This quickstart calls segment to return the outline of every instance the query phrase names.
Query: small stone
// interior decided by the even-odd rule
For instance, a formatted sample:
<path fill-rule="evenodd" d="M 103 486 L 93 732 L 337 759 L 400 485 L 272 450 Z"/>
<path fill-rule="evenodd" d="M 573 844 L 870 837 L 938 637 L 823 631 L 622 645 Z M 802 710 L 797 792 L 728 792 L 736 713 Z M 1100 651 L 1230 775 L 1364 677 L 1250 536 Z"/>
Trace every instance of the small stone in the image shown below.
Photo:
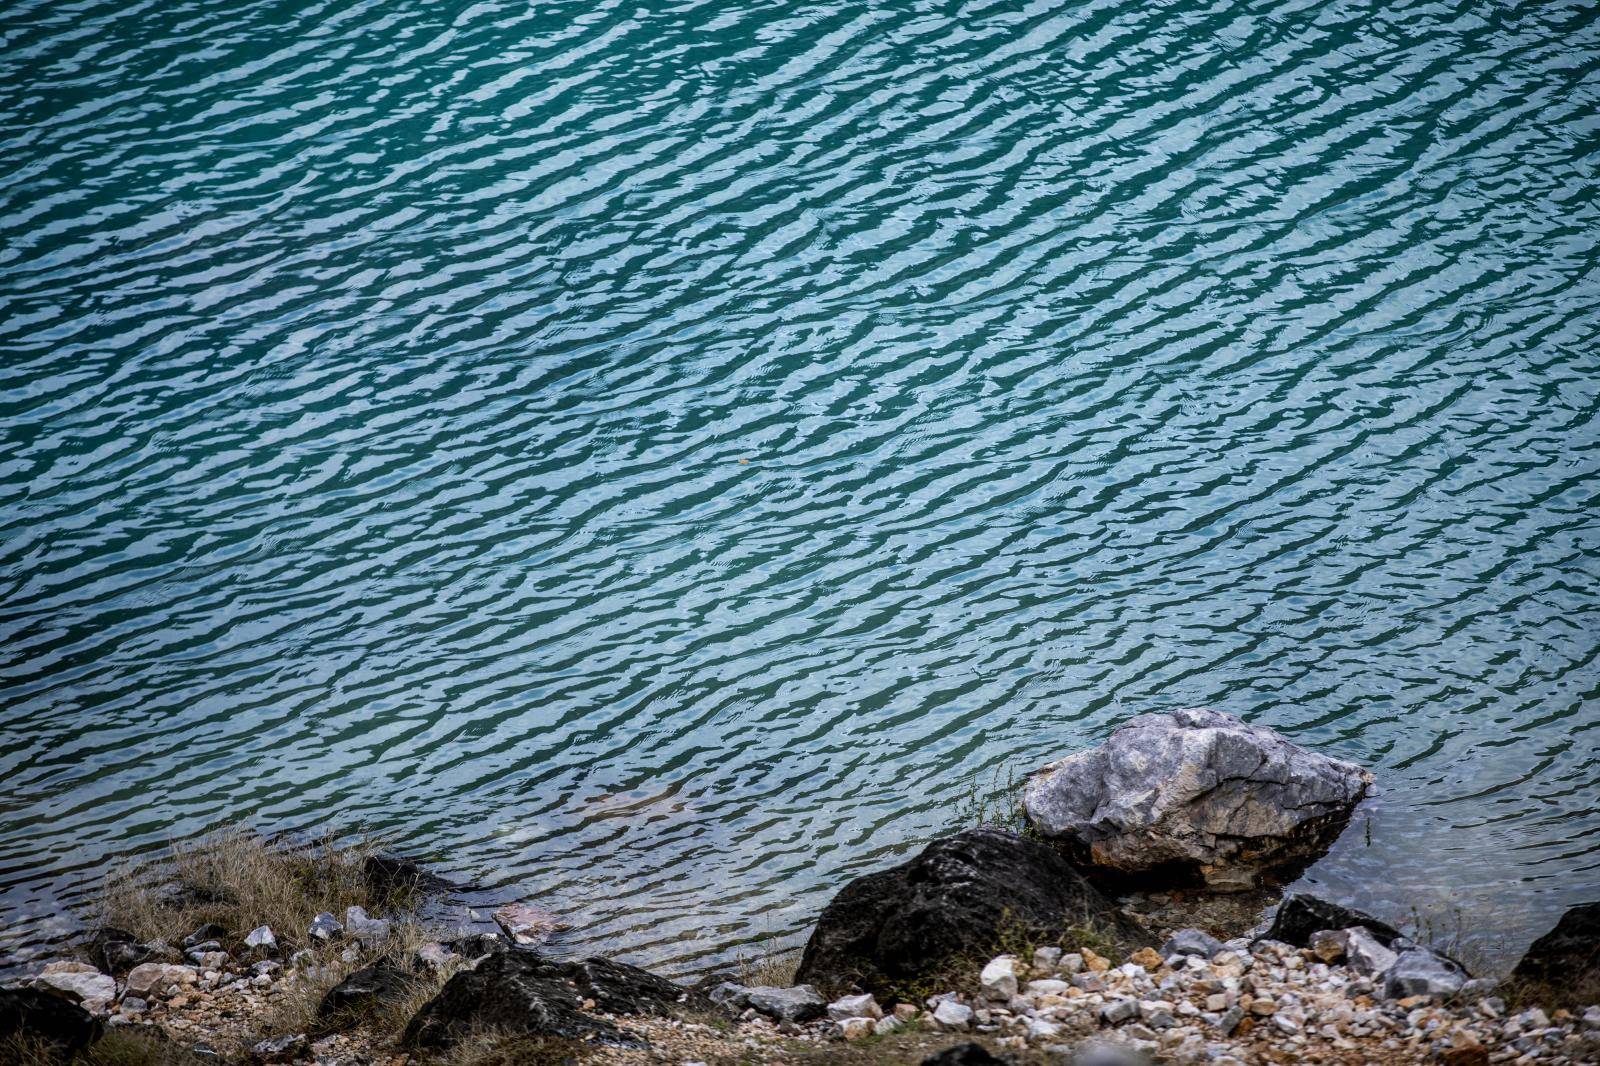
<path fill-rule="evenodd" d="M 180 946 L 186 950 L 195 948 L 205 944 L 210 943 L 220 946 L 220 942 L 228 936 L 228 929 L 216 923 L 205 923 L 182 940 Z M 203 950 L 214 950 L 214 948 L 203 948 Z"/>
<path fill-rule="evenodd" d="M 1064 995 L 1070 986 L 1068 982 L 1055 979 L 1039 979 L 1029 981 L 1026 986 L 1026 991 L 1029 996 L 1050 995 Z"/>
<path fill-rule="evenodd" d="M 1288 1016 L 1283 1014 L 1275 1014 L 1272 1018 L 1272 1025 L 1280 1031 L 1287 1035 L 1291 1035 L 1300 1032 L 1300 1025 Z"/>
<path fill-rule="evenodd" d="M 1224 949 L 1222 943 L 1204 931 L 1192 928 L 1184 928 L 1173 933 L 1163 944 L 1160 950 L 1161 955 L 1167 957 L 1176 955 L 1197 956 L 1208 960 Z"/>
<path fill-rule="evenodd" d="M 1053 971 L 1057 969 L 1063 954 L 1061 947 L 1050 946 L 1035 949 L 1032 961 L 1035 967 L 1048 971 Z"/>
<path fill-rule="evenodd" d="M 1308 944 L 1309 949 L 1316 958 L 1325 963 L 1332 964 L 1344 958 L 1348 939 L 1348 932 L 1344 930 L 1319 930 L 1310 935 Z"/>
<path fill-rule="evenodd" d="M 875 1031 L 874 1020 L 863 1016 L 843 1018 L 836 1023 L 837 1033 L 844 1039 L 850 1041 L 858 1040 L 873 1035 Z"/>
<path fill-rule="evenodd" d="M 458 961 L 461 957 L 441 943 L 435 942 L 428 942 L 417 949 L 416 955 L 418 962 L 427 968 L 436 972 L 441 971 L 453 961 Z"/>
<path fill-rule="evenodd" d="M 902 1027 L 902 1023 L 894 1017 L 881 1017 L 873 1022 L 873 1033 L 882 1036 L 898 1031 Z"/>
<path fill-rule="evenodd" d="M 875 1020 L 884 1017 L 882 1010 L 872 994 L 862 994 L 842 997 L 827 1005 L 827 1014 L 831 1019 L 839 1021 L 852 1018 L 865 1018 Z"/>
<path fill-rule="evenodd" d="M 1160 969 L 1165 964 L 1162 954 L 1151 948 L 1145 947 L 1136 951 L 1129 956 L 1129 961 L 1150 972 Z"/>
<path fill-rule="evenodd" d="M 271 960 L 263 960 L 250 965 L 251 972 L 257 975 L 270 975 L 281 971 L 282 967 L 278 962 Z"/>
<path fill-rule="evenodd" d="M 1018 962 L 1015 956 L 1003 955 L 993 959 L 984 967 L 979 976 L 980 985 L 985 997 L 994 1001 L 1005 1001 L 1017 994 L 1019 986 Z"/>
<path fill-rule="evenodd" d="M 145 1014 L 149 1008 L 146 1000 L 133 996 L 125 996 L 118 1007 L 121 1013 L 135 1016 Z"/>
<path fill-rule="evenodd" d="M 1229 996 L 1225 993 L 1215 993 L 1207 996 L 1205 1003 L 1205 1009 L 1214 1012 L 1220 1012 L 1226 1010 L 1229 1006 L 1228 1002 Z"/>
<path fill-rule="evenodd" d="M 1088 948 L 1083 948 L 1081 954 L 1085 966 L 1090 972 L 1103 973 L 1111 968 L 1110 960 Z"/>
<path fill-rule="evenodd" d="M 348 934 L 366 943 L 372 944 L 387 941 L 392 931 L 391 920 L 370 918 L 362 907 L 351 906 L 346 909 L 345 928 Z"/>
<path fill-rule="evenodd" d="M 1081 973 L 1073 976 L 1070 981 L 1071 986 L 1084 992 L 1101 992 L 1104 988 L 1104 981 L 1098 974 L 1090 973 Z"/>
<path fill-rule="evenodd" d="M 308 1038 L 303 1034 L 294 1034 L 269 1038 L 259 1042 L 252 1047 L 250 1053 L 252 1060 L 259 1063 L 285 1063 L 306 1057 L 309 1050 Z"/>
<path fill-rule="evenodd" d="M 940 1028 L 963 1030 L 971 1025 L 974 1013 L 971 1008 L 951 1000 L 945 1000 L 933 1011 L 933 1020 Z"/>
<path fill-rule="evenodd" d="M 312 940 L 326 943 L 338 938 L 343 935 L 343 927 L 330 912 L 322 912 L 315 916 L 308 929 L 308 934 Z"/>
<path fill-rule="evenodd" d="M 1400 952 L 1395 962 L 1385 970 L 1384 992 L 1387 997 L 1395 999 L 1411 996 L 1447 997 L 1456 994 L 1468 978 L 1466 971 L 1453 961 L 1426 948 L 1413 947 Z"/>
<path fill-rule="evenodd" d="M 198 983 L 199 974 L 189 967 L 163 963 L 143 963 L 131 970 L 126 979 L 127 993 L 146 1000 L 165 993 L 175 987 Z"/>
<path fill-rule="evenodd" d="M 1349 968 L 1362 976 L 1374 977 L 1388 970 L 1396 962 L 1398 955 L 1373 937 L 1364 927 L 1356 926 L 1343 930 L 1346 936 L 1345 948 Z"/>
<path fill-rule="evenodd" d="M 899 1003 L 894 1006 L 893 1015 L 895 1018 L 903 1023 L 909 1022 L 917 1017 L 921 1012 L 915 1005 L 907 1003 Z"/>
<path fill-rule="evenodd" d="M 204 970 L 216 971 L 224 968 L 231 962 L 231 958 L 226 952 L 218 951 L 200 953 L 195 959 L 196 964 Z"/>
<path fill-rule="evenodd" d="M 244 938 L 245 947 L 257 950 L 269 951 L 277 948 L 277 942 L 276 938 L 270 927 L 266 925 L 261 925 L 250 931 Z"/>
<path fill-rule="evenodd" d="M 1061 956 L 1059 964 L 1060 971 L 1068 975 L 1074 975 L 1082 972 L 1085 965 L 1084 956 L 1080 953 L 1069 953 Z"/>
<path fill-rule="evenodd" d="M 1061 1027 L 1053 1022 L 1042 1018 L 1027 1019 L 1027 1036 L 1032 1039 L 1041 1040 L 1053 1039 L 1061 1033 Z"/>
<path fill-rule="evenodd" d="M 1253 1014 L 1264 1016 L 1272 1015 L 1277 1009 L 1277 1005 L 1275 1001 L 1266 997 L 1258 997 L 1253 1000 L 1249 1008 Z"/>
<path fill-rule="evenodd" d="M 1239 1027 L 1245 1016 L 1243 1009 L 1236 1005 L 1230 1008 L 1222 1015 L 1217 1024 L 1218 1030 L 1225 1036 L 1231 1036 Z"/>
<path fill-rule="evenodd" d="M 1592 1031 L 1600 1031 L 1600 1005 L 1591 1005 L 1585 1009 L 1580 1017 L 1580 1023 L 1584 1029 Z"/>
<path fill-rule="evenodd" d="M 1549 1017 L 1542 1009 L 1534 1007 L 1515 1016 L 1515 1020 L 1523 1031 L 1549 1028 L 1551 1023 Z"/>
<path fill-rule="evenodd" d="M 1139 1004 L 1137 1000 L 1130 998 L 1119 998 L 1101 1007 L 1099 1014 L 1101 1021 L 1106 1024 L 1113 1025 L 1132 1019 L 1139 1014 Z"/>

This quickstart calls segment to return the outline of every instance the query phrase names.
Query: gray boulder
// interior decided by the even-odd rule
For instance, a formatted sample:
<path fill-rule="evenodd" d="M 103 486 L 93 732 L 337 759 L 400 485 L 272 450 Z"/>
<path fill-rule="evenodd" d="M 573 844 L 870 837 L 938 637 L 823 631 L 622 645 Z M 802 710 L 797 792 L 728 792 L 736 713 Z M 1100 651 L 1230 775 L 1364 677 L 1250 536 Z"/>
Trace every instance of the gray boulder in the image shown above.
<path fill-rule="evenodd" d="M 1192 928 L 1186 928 L 1175 931 L 1163 944 L 1159 952 L 1163 957 L 1170 958 L 1175 955 L 1194 956 L 1209 959 L 1224 949 L 1222 943 L 1204 931 Z"/>
<path fill-rule="evenodd" d="M 1391 999 L 1422 995 L 1443 999 L 1455 995 L 1470 978 L 1466 970 L 1453 960 L 1422 947 L 1412 947 L 1400 952 L 1396 960 L 1384 974 L 1384 994 Z"/>
<path fill-rule="evenodd" d="M 795 987 L 769 987 L 757 986 L 746 989 L 742 998 L 746 1006 L 776 1020 L 802 1023 L 821 1017 L 827 1008 L 827 1002 L 812 986 L 803 984 Z"/>
<path fill-rule="evenodd" d="M 1249 724 L 1232 715 L 1201 708 L 1140 716 L 1117 728 L 1101 746 L 1074 754 L 1033 772 L 1024 786 L 1024 808 L 1028 821 L 1039 834 L 1063 845 L 1080 864 L 1111 879 L 1166 877 L 1179 881 L 1199 879 L 1215 891 L 1253 888 L 1264 874 L 1276 880 L 1292 878 L 1326 851 L 1372 783 L 1372 775 L 1356 765 L 1305 750 L 1268 728 Z"/>

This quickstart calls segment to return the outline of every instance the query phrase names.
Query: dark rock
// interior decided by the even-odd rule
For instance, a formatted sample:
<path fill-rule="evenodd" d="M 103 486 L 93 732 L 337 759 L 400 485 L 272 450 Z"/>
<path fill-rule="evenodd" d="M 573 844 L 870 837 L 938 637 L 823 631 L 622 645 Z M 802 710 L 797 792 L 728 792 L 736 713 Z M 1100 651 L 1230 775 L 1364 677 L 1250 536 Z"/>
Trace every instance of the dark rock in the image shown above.
<path fill-rule="evenodd" d="M 422 1007 L 408 1025 L 401 1041 L 410 1048 L 443 1049 L 474 1030 L 495 1029 L 514 1035 L 540 1036 L 632 1047 L 637 1041 L 611 1023 L 582 1011 L 584 1000 L 594 1000 L 595 1010 L 621 1014 L 675 1015 L 692 1011 L 712 1011 L 713 1005 L 702 994 L 635 967 L 599 958 L 559 963 L 531 952 L 505 949 L 488 955 L 473 969 L 454 974 L 436 997 Z"/>
<path fill-rule="evenodd" d="M 87 1011 L 61 997 L 33 989 L 0 988 L 0 1041 L 13 1037 L 23 1037 L 43 1041 L 69 1053 L 85 1049 L 100 1037 L 103 1031 L 101 1023 Z"/>
<path fill-rule="evenodd" d="M 501 934 L 492 932 L 483 932 L 464 936 L 445 945 L 467 960 L 474 960 L 493 953 L 512 950 L 512 946 L 509 940 Z"/>
<path fill-rule="evenodd" d="M 228 937 L 228 930 L 215 923 L 205 923 L 181 941 L 181 947 L 186 951 L 208 942 L 214 941 L 219 943 Z"/>
<path fill-rule="evenodd" d="M 157 951 L 138 942 L 136 936 L 130 932 L 113 927 L 102 927 L 96 930 L 84 947 L 85 953 L 90 962 L 103 972 L 121 976 L 135 966 L 160 957 Z"/>
<path fill-rule="evenodd" d="M 368 856 L 363 863 L 363 877 L 370 891 L 378 900 L 391 900 L 415 894 L 435 895 L 449 892 L 456 887 L 450 882 L 433 874 L 411 860 L 399 856 L 379 854 Z"/>
<path fill-rule="evenodd" d="M 801 984 L 791 987 L 757 986 L 743 989 L 742 993 L 736 994 L 741 1004 L 775 1020 L 796 1023 L 804 1023 L 821 1017 L 827 1009 L 827 1002 L 811 985 Z"/>
<path fill-rule="evenodd" d="M 1587 989 L 1592 993 L 1600 989 L 1600 901 L 1573 906 L 1567 910 L 1553 929 L 1532 944 L 1512 972 L 1512 979 L 1572 990 Z"/>
<path fill-rule="evenodd" d="M 966 1042 L 949 1047 L 922 1059 L 922 1066 L 1005 1066 L 1004 1060 L 997 1058 L 980 1045 L 973 1042 Z"/>
<path fill-rule="evenodd" d="M 1366 928 L 1374 939 L 1386 947 L 1391 946 L 1399 934 L 1393 927 L 1363 912 L 1339 905 L 1308 894 L 1291 894 L 1280 906 L 1265 939 L 1279 941 L 1300 948 L 1308 947 L 1311 935 L 1321 930 L 1340 930 L 1358 926 Z"/>
<path fill-rule="evenodd" d="M 351 974 L 325 994 L 318 1008 L 318 1015 L 320 1019 L 351 1018 L 366 1013 L 379 1004 L 396 1001 L 404 996 L 411 987 L 411 979 L 405 972 L 386 960 L 380 960 Z"/>
<path fill-rule="evenodd" d="M 1109 883 L 1202 882 L 1213 891 L 1246 891 L 1265 881 L 1286 883 L 1319 857 L 1340 833 L 1372 782 L 1372 775 L 1356 765 L 1301 748 L 1272 730 L 1217 711 L 1199 708 L 1138 716 L 1118 727 L 1100 747 L 1078 752 L 1033 772 L 1023 788 L 1023 806 L 1031 827 L 1070 850 L 1075 861 Z"/>
<path fill-rule="evenodd" d="M 1002 931 L 1027 935 L 1036 942 L 1052 940 L 1074 925 L 1093 923 L 1114 939 L 1129 943 L 1146 938 L 1145 931 L 1100 894 L 1068 860 L 1046 844 L 1000 829 L 985 826 L 936 841 L 907 863 L 866 875 L 846 885 L 823 911 L 804 952 L 795 982 L 813 984 L 830 998 L 858 989 L 892 1002 L 904 984 L 991 952 Z"/>
<path fill-rule="evenodd" d="M 1176 955 L 1193 956 L 1209 959 L 1224 949 L 1221 942 L 1202 930 L 1190 928 L 1176 930 L 1160 947 L 1160 953 L 1164 958 Z"/>

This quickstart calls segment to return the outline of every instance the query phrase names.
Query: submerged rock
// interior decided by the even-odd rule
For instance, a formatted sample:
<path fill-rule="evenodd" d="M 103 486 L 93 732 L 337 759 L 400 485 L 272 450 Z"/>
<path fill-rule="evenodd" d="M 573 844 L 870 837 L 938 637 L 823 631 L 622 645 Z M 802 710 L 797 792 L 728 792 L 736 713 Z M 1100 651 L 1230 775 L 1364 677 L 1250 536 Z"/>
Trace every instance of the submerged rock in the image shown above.
<path fill-rule="evenodd" d="M 1252 888 L 1263 875 L 1290 878 L 1321 856 L 1341 831 L 1372 782 L 1371 774 L 1355 765 L 1303 749 L 1268 728 L 1249 724 L 1232 715 L 1201 708 L 1139 716 L 1117 728 L 1100 747 L 1077 753 L 1033 772 L 1024 788 L 1024 807 L 1029 823 L 1045 837 L 1064 843 L 1080 861 L 1114 879 L 1140 875 L 1180 881 L 1199 879 L 1215 891 Z"/>
<path fill-rule="evenodd" d="M 522 945 L 537 945 L 545 943 L 558 931 L 566 927 L 554 913 L 524 902 L 503 905 L 495 911 L 493 917 L 513 942 Z"/>
<path fill-rule="evenodd" d="M 586 1012 L 590 1009 L 607 1013 L 664 1015 L 713 1010 L 711 1002 L 696 992 L 638 968 L 604 959 L 592 958 L 576 962 L 554 962 L 531 952 L 508 950 L 487 955 L 475 968 L 456 973 L 409 1022 L 401 1041 L 410 1048 L 443 1049 L 472 1032 L 491 1028 L 512 1035 L 545 1036 L 631 1047 L 635 1040 L 610 1022 Z"/>
<path fill-rule="evenodd" d="M 103 1032 L 102 1023 L 83 1008 L 58 996 L 33 989 L 0 988 L 0 1042 L 14 1037 L 42 1041 L 68 1053 L 83 1050 L 98 1039 Z"/>
<path fill-rule="evenodd" d="M 1278 908 L 1265 939 L 1280 941 L 1299 948 L 1309 947 L 1312 934 L 1326 930 L 1342 930 L 1357 926 L 1364 927 L 1371 937 L 1387 948 L 1400 934 L 1393 927 L 1361 911 L 1339 905 L 1308 894 L 1290 894 Z"/>
<path fill-rule="evenodd" d="M 1514 981 L 1533 982 L 1555 990 L 1572 992 L 1558 998 L 1572 998 L 1585 989 L 1592 998 L 1600 994 L 1600 901 L 1573 906 L 1565 912 L 1554 928 L 1532 944 L 1514 969 L 1511 976 Z"/>
<path fill-rule="evenodd" d="M 1094 924 L 1114 938 L 1140 938 L 1145 932 L 1098 892 L 1072 864 L 1048 845 L 991 826 L 936 841 L 905 863 L 861 877 L 847 884 L 823 911 L 805 949 L 796 978 L 835 996 L 857 990 L 891 997 L 902 983 L 930 975 L 968 956 L 991 953 L 1002 930 L 1023 933 L 1037 940 L 1051 940 L 1072 924 Z"/>

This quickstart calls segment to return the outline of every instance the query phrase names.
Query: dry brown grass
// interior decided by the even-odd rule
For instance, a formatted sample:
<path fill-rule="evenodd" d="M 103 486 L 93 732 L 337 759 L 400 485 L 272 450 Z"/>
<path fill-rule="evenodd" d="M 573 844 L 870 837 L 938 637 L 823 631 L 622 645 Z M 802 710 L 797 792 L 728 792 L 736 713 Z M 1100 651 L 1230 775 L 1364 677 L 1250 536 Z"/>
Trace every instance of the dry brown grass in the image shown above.
<path fill-rule="evenodd" d="M 556 1038 L 508 1034 L 490 1029 L 479 1029 L 455 1042 L 448 1051 L 424 1059 L 432 1066 L 559 1066 L 580 1061 L 594 1052 L 593 1046 L 581 1042 Z"/>
<path fill-rule="evenodd" d="M 0 1066 L 94 1066 L 201 1066 L 203 1060 L 189 1049 L 158 1032 L 145 1028 L 108 1030 L 100 1040 L 74 1057 L 65 1056 L 59 1048 L 39 1040 L 16 1036 L 0 1039 Z"/>
<path fill-rule="evenodd" d="M 781 946 L 770 940 L 760 942 L 752 952 L 736 954 L 737 982 L 749 986 L 766 986 L 787 987 L 792 985 L 800 962 L 801 953 L 798 948 Z"/>
<path fill-rule="evenodd" d="M 362 873 L 364 861 L 377 850 L 372 841 L 361 840 L 339 843 L 327 839 L 308 843 L 272 840 L 243 828 L 226 828 L 189 841 L 174 842 L 166 859 L 113 871 L 106 884 L 101 915 L 103 923 L 128 930 L 142 940 L 161 940 L 174 945 L 205 922 L 215 922 L 239 937 L 258 925 L 270 925 L 285 951 L 303 946 L 308 926 L 318 912 L 329 911 L 342 918 L 345 907 L 355 904 L 375 911 L 408 911 L 411 899 L 379 898 Z"/>

